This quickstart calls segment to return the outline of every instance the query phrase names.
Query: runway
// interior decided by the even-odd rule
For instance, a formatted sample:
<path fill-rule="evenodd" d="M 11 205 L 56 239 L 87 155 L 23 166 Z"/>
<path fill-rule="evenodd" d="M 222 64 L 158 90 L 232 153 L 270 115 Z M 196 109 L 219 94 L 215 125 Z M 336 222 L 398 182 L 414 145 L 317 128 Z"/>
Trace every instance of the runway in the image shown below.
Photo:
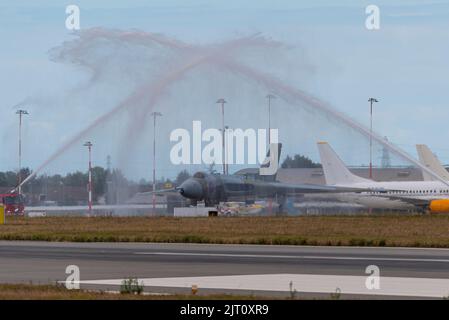
<path fill-rule="evenodd" d="M 251 245 L 226 245 L 131 243 L 87 243 L 21 242 L 0 241 L 0 283 L 30 282 L 37 283 L 52 283 L 56 281 L 64 281 L 69 276 L 65 273 L 67 265 L 75 265 L 79 267 L 81 288 L 117 289 L 123 278 L 138 278 L 145 286 L 146 291 L 155 292 L 189 292 L 193 283 L 206 291 L 217 292 L 243 292 L 279 294 L 289 294 L 290 286 L 299 292 L 328 294 L 340 290 L 343 294 L 438 298 L 449 295 L 449 250 L 445 249 L 338 247 L 267 246 Z M 366 282 L 370 274 L 365 272 L 368 265 L 378 266 L 380 273 L 380 289 L 366 288 Z"/>

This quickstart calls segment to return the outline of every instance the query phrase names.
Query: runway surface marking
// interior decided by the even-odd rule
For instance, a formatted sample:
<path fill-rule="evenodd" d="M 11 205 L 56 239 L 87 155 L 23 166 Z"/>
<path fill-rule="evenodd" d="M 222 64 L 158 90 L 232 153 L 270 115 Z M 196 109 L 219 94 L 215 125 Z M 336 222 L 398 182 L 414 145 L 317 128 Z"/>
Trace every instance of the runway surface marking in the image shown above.
<path fill-rule="evenodd" d="M 337 256 L 325 256 L 303 255 L 277 255 L 255 254 L 238 254 L 216 253 L 207 253 L 185 252 L 134 252 L 134 254 L 139 255 L 150 255 L 173 256 L 199 256 L 222 257 L 237 257 L 248 258 L 269 258 L 292 259 L 309 259 L 332 260 L 351 260 L 374 261 L 392 261 L 415 262 L 434 262 L 449 263 L 449 259 L 434 259 L 412 258 L 398 258 L 376 257 L 359 257 Z"/>
<path fill-rule="evenodd" d="M 449 279 L 419 278 L 393 277 L 380 277 L 379 282 L 379 289 L 368 289 L 366 285 L 367 280 L 370 283 L 368 276 L 313 275 L 307 274 L 259 274 L 254 275 L 209 276 L 197 277 L 142 278 L 137 280 L 145 287 L 165 287 L 190 288 L 195 284 L 200 289 L 246 290 L 255 291 L 267 291 L 290 292 L 290 283 L 292 283 L 292 289 L 298 292 L 315 293 L 334 293 L 338 291 L 342 294 L 355 294 L 378 295 L 413 297 L 420 297 L 441 298 L 449 296 Z M 108 280 L 92 280 L 80 281 L 80 284 L 99 285 L 121 285 L 124 279 L 110 279 Z"/>

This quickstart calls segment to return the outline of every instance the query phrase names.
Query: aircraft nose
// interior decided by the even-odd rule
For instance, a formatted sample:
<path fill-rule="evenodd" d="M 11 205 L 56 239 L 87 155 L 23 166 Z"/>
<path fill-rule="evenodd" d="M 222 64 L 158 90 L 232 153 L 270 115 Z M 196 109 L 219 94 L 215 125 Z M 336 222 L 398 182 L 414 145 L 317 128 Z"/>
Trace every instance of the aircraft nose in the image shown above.
<path fill-rule="evenodd" d="M 194 199 L 201 200 L 203 197 L 203 190 L 201 185 L 197 180 L 190 178 L 185 181 L 177 188 L 182 196 L 183 196 L 190 199 Z"/>

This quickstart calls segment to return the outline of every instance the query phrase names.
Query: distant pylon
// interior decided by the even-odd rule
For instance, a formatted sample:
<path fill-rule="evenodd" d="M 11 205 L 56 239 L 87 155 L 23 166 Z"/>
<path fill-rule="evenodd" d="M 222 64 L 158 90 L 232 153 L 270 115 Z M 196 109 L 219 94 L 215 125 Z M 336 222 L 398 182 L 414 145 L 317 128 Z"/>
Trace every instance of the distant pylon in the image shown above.
<path fill-rule="evenodd" d="M 107 169 L 109 176 L 111 172 L 111 165 L 112 167 L 111 161 L 111 157 L 109 154 L 107 157 Z"/>

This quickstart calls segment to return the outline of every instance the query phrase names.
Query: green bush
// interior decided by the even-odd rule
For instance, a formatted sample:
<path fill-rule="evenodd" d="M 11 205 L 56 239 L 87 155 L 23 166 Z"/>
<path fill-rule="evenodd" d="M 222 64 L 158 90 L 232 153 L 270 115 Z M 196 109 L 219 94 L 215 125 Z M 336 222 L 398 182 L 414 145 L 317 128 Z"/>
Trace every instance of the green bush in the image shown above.
<path fill-rule="evenodd" d="M 120 292 L 122 294 L 136 294 L 140 295 L 143 291 L 143 285 L 141 284 L 139 284 L 138 279 L 132 278 L 128 278 L 130 279 L 125 279 L 123 280 L 121 285 Z"/>

